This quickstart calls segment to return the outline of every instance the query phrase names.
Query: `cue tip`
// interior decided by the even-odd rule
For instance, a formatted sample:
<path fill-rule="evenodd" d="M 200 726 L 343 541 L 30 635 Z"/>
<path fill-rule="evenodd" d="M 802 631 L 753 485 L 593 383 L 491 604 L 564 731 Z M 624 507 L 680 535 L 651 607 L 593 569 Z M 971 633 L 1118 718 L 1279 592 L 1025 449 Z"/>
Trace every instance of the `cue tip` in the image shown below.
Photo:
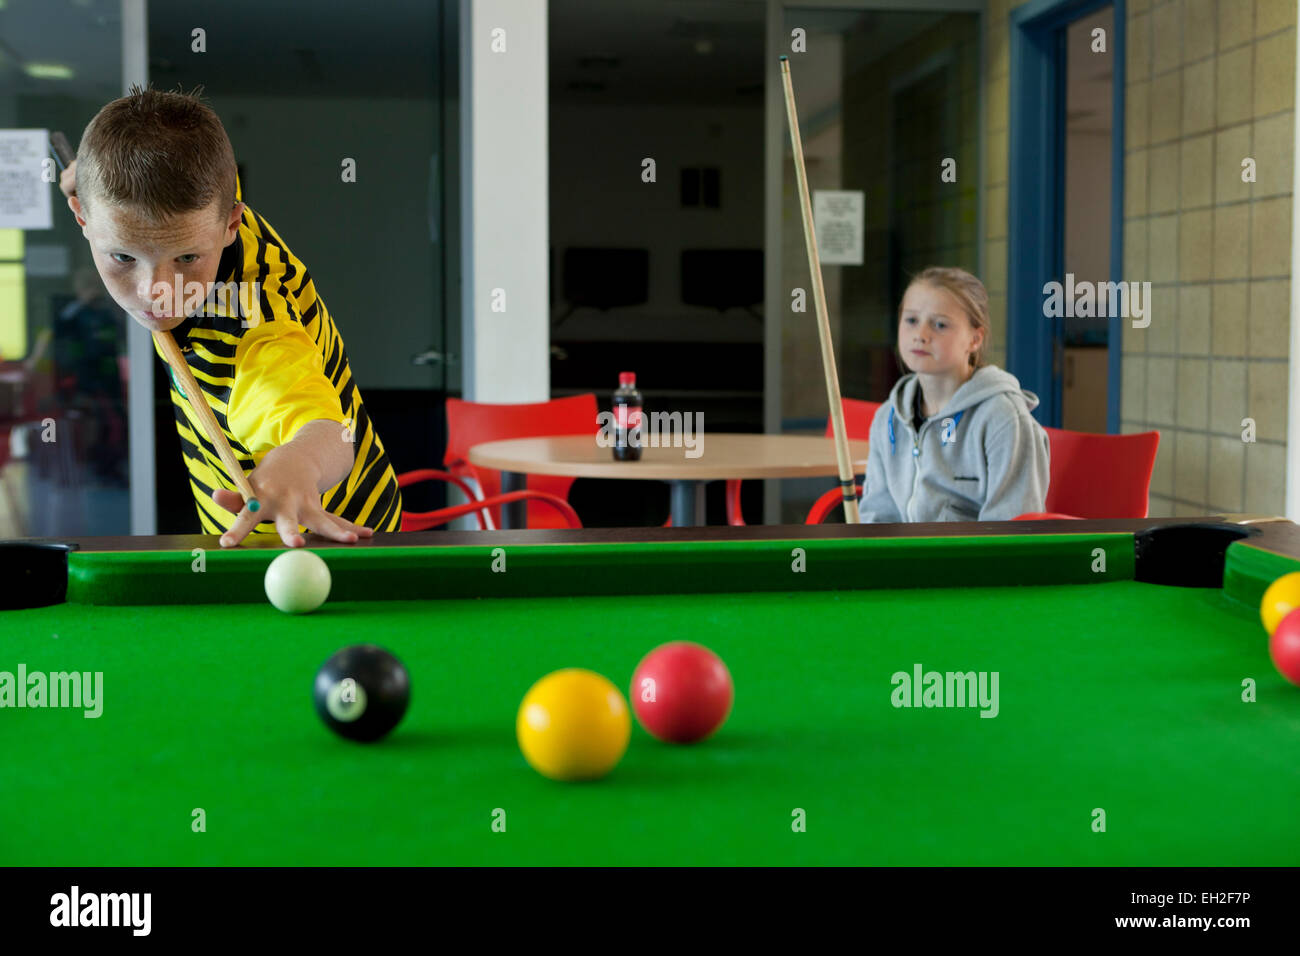
<path fill-rule="evenodd" d="M 255 499 L 250 499 L 247 503 L 248 510 L 252 513 L 257 513 L 260 509 L 260 503 Z"/>

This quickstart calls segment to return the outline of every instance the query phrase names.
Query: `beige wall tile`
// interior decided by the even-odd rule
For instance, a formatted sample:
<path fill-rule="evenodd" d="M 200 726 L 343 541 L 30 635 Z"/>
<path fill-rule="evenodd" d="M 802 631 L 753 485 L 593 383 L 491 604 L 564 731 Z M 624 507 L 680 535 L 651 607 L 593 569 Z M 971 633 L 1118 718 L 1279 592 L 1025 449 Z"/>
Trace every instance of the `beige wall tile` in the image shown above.
<path fill-rule="evenodd" d="M 1285 279 L 1250 282 L 1250 300 L 1248 324 L 1248 354 L 1254 357 L 1275 358 L 1285 358 L 1289 356 L 1289 310 L 1290 282 Z"/>
<path fill-rule="evenodd" d="M 1186 0 L 1183 15 L 1184 26 L 1183 30 L 1184 62 L 1191 62 L 1207 56 L 1214 52 L 1216 32 L 1217 34 L 1215 0 Z"/>
<path fill-rule="evenodd" d="M 1150 308 L 1150 324 L 1145 331 L 1147 335 L 1147 350 L 1149 354 L 1159 353 L 1170 354 L 1176 352 L 1177 312 L 1177 287 L 1172 285 L 1152 286 Z"/>
<path fill-rule="evenodd" d="M 1247 361 L 1247 374 L 1249 393 L 1248 415 L 1256 420 L 1258 440 L 1286 441 L 1288 366 L 1286 362 L 1273 361 Z"/>
<path fill-rule="evenodd" d="M 1009 32 L 1006 25 L 990 24 L 988 32 L 988 75 L 992 78 L 1000 77 L 1009 75 Z"/>
<path fill-rule="evenodd" d="M 1206 516 L 1206 508 L 1202 505 L 1190 504 L 1181 502 L 1175 502 L 1173 517 L 1184 517 L 1193 518 Z"/>
<path fill-rule="evenodd" d="M 1152 64 L 1154 73 L 1159 74 L 1179 66 L 1182 61 L 1182 28 L 1181 3 L 1168 3 L 1155 6 L 1152 11 Z"/>
<path fill-rule="evenodd" d="M 1156 78 L 1152 81 L 1150 101 L 1150 127 L 1149 142 L 1153 144 L 1167 141 L 1179 136 L 1182 111 L 1181 106 L 1182 85 L 1180 71 L 1175 71 Z"/>
<path fill-rule="evenodd" d="M 1149 280 L 1155 282 L 1171 282 L 1177 279 L 1178 217 L 1173 215 L 1148 218 L 1149 238 Z"/>
<path fill-rule="evenodd" d="M 1251 276 L 1256 277 L 1288 276 L 1290 269 L 1292 204 L 1291 196 L 1254 202 L 1251 229 Z"/>
<path fill-rule="evenodd" d="M 1148 224 L 1146 219 L 1137 219 L 1124 222 L 1124 247 L 1123 251 L 1124 267 L 1124 276 L 1126 280 L 1136 281 L 1146 279 L 1148 270 L 1147 241 Z"/>
<path fill-rule="evenodd" d="M 987 130 L 1004 130 L 1008 128 L 1009 95 L 1009 76 L 990 79 L 986 89 Z"/>
<path fill-rule="evenodd" d="M 1147 419 L 1155 425 L 1170 426 L 1174 423 L 1174 410 L 1176 395 L 1175 360 L 1171 358 L 1149 358 L 1147 359 L 1146 392 Z"/>
<path fill-rule="evenodd" d="M 1252 46 L 1246 45 L 1221 54 L 1218 58 L 1216 85 L 1216 111 L 1217 125 L 1222 127 L 1245 121 L 1252 117 Z"/>
<path fill-rule="evenodd" d="M 1210 338 L 1210 324 L 1211 290 L 1209 285 L 1184 285 L 1179 290 L 1178 331 L 1177 335 L 1178 351 L 1180 355 L 1205 355 L 1209 354 Z"/>
<path fill-rule="evenodd" d="M 1212 173 L 1214 138 L 1211 134 L 1182 140 L 1179 167 L 1181 209 L 1187 209 L 1210 205 L 1213 201 L 1213 177 Z"/>
<path fill-rule="evenodd" d="M 1245 356 L 1247 340 L 1248 285 L 1242 282 L 1215 284 L 1212 291 L 1211 338 L 1211 352 L 1217 356 Z"/>
<path fill-rule="evenodd" d="M 1178 358 L 1177 363 L 1177 395 L 1175 413 L 1175 422 L 1180 428 L 1205 429 L 1208 423 L 1208 360 L 1199 358 Z"/>
<path fill-rule="evenodd" d="M 1127 6 L 1129 12 L 1130 18 L 1137 14 L 1149 12 L 1151 0 L 1131 0 Z"/>
<path fill-rule="evenodd" d="M 1242 160 L 1248 157 L 1254 158 L 1251 145 L 1252 126 L 1249 122 L 1220 130 L 1215 136 L 1214 180 L 1215 203 L 1223 203 L 1253 198 L 1255 185 L 1242 182 Z"/>
<path fill-rule="evenodd" d="M 1295 0 L 1256 0 L 1255 7 L 1255 36 L 1262 36 L 1296 24 L 1296 11 L 1297 5 Z"/>
<path fill-rule="evenodd" d="M 1208 503 L 1215 512 L 1238 513 L 1243 511 L 1244 489 L 1244 445 L 1239 439 L 1214 437 L 1209 440 L 1209 474 Z"/>
<path fill-rule="evenodd" d="M 1148 163 L 1150 170 L 1148 200 L 1148 205 L 1151 213 L 1167 213 L 1177 210 L 1179 195 L 1179 164 L 1180 142 L 1176 140 L 1147 150 Z"/>
<path fill-rule="evenodd" d="M 1146 398 L 1146 379 L 1145 359 L 1139 355 L 1125 355 L 1122 360 L 1121 399 L 1121 417 L 1138 421 L 1144 421 L 1146 416 L 1145 406 Z"/>
<path fill-rule="evenodd" d="M 1157 455 L 1155 460 L 1150 488 L 1151 494 L 1166 497 L 1172 497 L 1174 480 L 1174 452 L 1173 433 L 1169 431 L 1162 431 L 1157 449 Z"/>
<path fill-rule="evenodd" d="M 1246 383 L 1246 366 L 1243 360 L 1231 359 L 1227 360 L 1215 358 L 1210 364 L 1210 430 L 1219 434 L 1240 436 L 1241 422 L 1247 414 Z"/>
<path fill-rule="evenodd" d="M 1008 180 L 1008 159 L 1009 137 L 1006 132 L 988 136 L 986 144 L 986 165 L 987 171 L 986 182 L 993 184 L 1004 183 Z"/>
<path fill-rule="evenodd" d="M 991 240 L 986 243 L 985 275 L 983 279 L 987 289 L 991 292 L 1005 293 L 1007 289 L 1007 250 L 1008 244 L 1006 240 Z"/>
<path fill-rule="evenodd" d="M 1146 81 L 1151 76 L 1152 60 L 1151 17 L 1146 14 L 1130 17 L 1126 39 L 1127 46 L 1126 57 L 1126 81 Z"/>
<path fill-rule="evenodd" d="M 1257 117 L 1294 107 L 1296 39 L 1294 33 L 1284 32 L 1259 41 L 1255 45 L 1254 76 L 1254 110 Z"/>
<path fill-rule="evenodd" d="M 1215 126 L 1215 65 L 1213 60 L 1208 59 L 1183 68 L 1183 105 L 1182 132 L 1186 135 L 1208 131 Z"/>
<path fill-rule="evenodd" d="M 1004 185 L 986 187 L 985 191 L 986 211 L 985 218 L 986 238 L 1006 238 L 1008 234 L 1007 220 L 1008 212 L 1008 188 Z"/>
<path fill-rule="evenodd" d="M 1202 434 L 1179 431 L 1175 433 L 1175 459 L 1174 494 L 1176 498 L 1191 502 L 1202 503 L 1206 501 L 1208 486 L 1208 437 Z"/>
<path fill-rule="evenodd" d="M 1253 186 L 1256 198 L 1279 194 L 1291 194 L 1293 187 L 1294 139 L 1294 112 L 1285 112 L 1254 123 L 1254 157 L 1257 163 L 1257 181 Z"/>
<path fill-rule="evenodd" d="M 1212 256 L 1214 249 L 1213 240 L 1214 208 L 1208 207 L 1200 210 L 1181 213 L 1178 227 L 1179 241 L 1179 280 L 1185 282 L 1210 280 L 1213 268 Z"/>
<path fill-rule="evenodd" d="M 1253 33 L 1253 0 L 1219 0 L 1218 7 L 1218 46 L 1221 51 L 1251 40 Z"/>
<path fill-rule="evenodd" d="M 1144 147 L 1148 144 L 1150 83 L 1144 81 L 1129 86 L 1125 98 L 1125 128 L 1126 148 L 1131 149 Z"/>
<path fill-rule="evenodd" d="M 1249 274 L 1249 248 L 1247 244 L 1250 235 L 1249 224 L 1249 203 L 1230 206 L 1219 206 L 1215 208 L 1214 221 L 1214 277 L 1218 279 L 1243 278 Z"/>
<path fill-rule="evenodd" d="M 1174 506 L 1172 501 L 1166 498 L 1152 495 L 1150 499 L 1150 503 L 1148 517 L 1174 517 Z"/>
<path fill-rule="evenodd" d="M 1125 177 L 1124 198 L 1125 216 L 1130 218 L 1147 214 L 1148 208 L 1147 186 L 1148 150 L 1140 149 L 1127 154 L 1125 158 Z"/>
<path fill-rule="evenodd" d="M 1255 443 L 1244 446 L 1246 463 L 1244 512 L 1279 515 L 1284 513 L 1285 498 L 1284 483 L 1285 466 L 1284 445 L 1276 444 Z"/>

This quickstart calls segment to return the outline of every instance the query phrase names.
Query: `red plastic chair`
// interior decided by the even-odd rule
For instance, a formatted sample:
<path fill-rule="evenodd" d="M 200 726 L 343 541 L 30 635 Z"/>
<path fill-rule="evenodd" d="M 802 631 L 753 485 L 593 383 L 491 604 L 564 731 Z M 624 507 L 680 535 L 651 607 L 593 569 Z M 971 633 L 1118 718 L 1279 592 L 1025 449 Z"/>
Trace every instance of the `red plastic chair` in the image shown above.
<path fill-rule="evenodd" d="M 480 529 L 484 529 L 487 524 L 486 516 L 489 509 L 515 501 L 524 500 L 546 504 L 557 511 L 565 527 L 581 528 L 582 524 L 573 508 L 564 500 L 548 493 L 534 490 L 525 490 L 479 499 L 465 482 L 448 473 L 430 469 L 423 469 L 398 475 L 399 487 L 406 487 L 425 480 L 441 480 L 457 485 L 472 501 L 427 512 L 403 512 L 400 530 L 404 532 L 426 530 L 440 525 L 472 512 L 478 517 Z"/>
<path fill-rule="evenodd" d="M 842 398 L 846 434 L 849 439 L 855 441 L 865 441 L 869 439 L 871 425 L 875 414 L 882 403 L 846 398 Z M 726 504 L 728 523 L 735 526 L 745 525 L 741 509 L 741 480 L 733 479 L 726 482 Z M 840 488 L 831 489 L 814 503 L 807 519 L 806 524 L 819 524 L 830 510 L 840 502 Z M 825 437 L 833 437 L 833 425 L 828 415 Z M 857 486 L 857 493 L 860 498 L 862 491 L 861 486 Z M 819 515 L 814 521 L 814 514 Z"/>
<path fill-rule="evenodd" d="M 1050 472 L 1044 512 L 1020 515 L 1015 520 L 1130 518 L 1148 517 L 1149 487 L 1159 442 L 1159 433 L 1155 431 L 1125 435 L 1105 435 L 1046 428 L 1050 444 Z"/>
<path fill-rule="evenodd" d="M 474 445 L 495 440 L 556 435 L 594 435 L 598 432 L 596 395 L 591 393 L 539 403 L 509 404 L 479 403 L 450 398 L 446 402 L 448 440 L 444 463 L 452 475 L 464 482 L 471 479 L 477 482 L 482 498 L 491 499 L 500 495 L 501 478 L 499 470 L 471 466 L 468 461 L 469 449 Z M 527 490 L 544 492 L 567 502 L 568 493 L 575 479 L 571 477 L 528 475 Z M 541 506 L 542 499 L 532 499 L 528 503 L 526 527 L 531 528 L 561 528 L 569 526 L 555 510 Z M 500 527 L 500 508 L 494 503 L 488 510 L 493 527 Z"/>

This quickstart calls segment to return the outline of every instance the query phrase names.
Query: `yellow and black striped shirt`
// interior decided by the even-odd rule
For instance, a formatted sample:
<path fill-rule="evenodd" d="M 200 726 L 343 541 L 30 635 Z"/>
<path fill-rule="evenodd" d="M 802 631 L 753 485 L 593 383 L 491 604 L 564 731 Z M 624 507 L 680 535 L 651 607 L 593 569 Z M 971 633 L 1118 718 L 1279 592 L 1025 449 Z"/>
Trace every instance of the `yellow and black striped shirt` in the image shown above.
<path fill-rule="evenodd" d="M 393 467 L 370 420 L 351 374 L 342 339 L 309 274 L 266 220 L 246 206 L 236 239 L 223 252 L 216 279 L 231 289 L 229 295 L 210 294 L 203 307 L 172 332 L 235 456 L 248 474 L 271 449 L 287 442 L 308 422 L 324 419 L 350 426 L 355 441 L 355 461 L 350 475 L 322 495 L 323 510 L 378 531 L 399 531 L 402 502 Z M 203 532 L 217 534 L 228 530 L 231 518 L 211 500 L 215 488 L 237 489 L 181 393 L 169 367 L 172 399 L 183 453 Z M 261 522 L 256 531 L 274 534 L 274 523 Z M 236 294 L 234 283 L 243 283 L 243 299 Z"/>

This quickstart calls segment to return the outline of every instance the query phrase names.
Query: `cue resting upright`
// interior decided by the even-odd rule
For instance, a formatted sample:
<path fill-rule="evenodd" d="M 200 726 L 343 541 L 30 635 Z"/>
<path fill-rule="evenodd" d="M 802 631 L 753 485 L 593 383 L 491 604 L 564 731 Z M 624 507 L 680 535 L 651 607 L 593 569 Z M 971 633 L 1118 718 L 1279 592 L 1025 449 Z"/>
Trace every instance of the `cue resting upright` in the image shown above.
<path fill-rule="evenodd" d="M 851 525 L 859 522 L 854 476 L 845 427 L 841 396 L 834 356 L 820 263 L 817 248 L 803 153 L 790 74 L 788 58 L 782 54 L 780 63 L 808 257 L 813 288 L 821 351 L 827 389 L 845 521 Z"/>

